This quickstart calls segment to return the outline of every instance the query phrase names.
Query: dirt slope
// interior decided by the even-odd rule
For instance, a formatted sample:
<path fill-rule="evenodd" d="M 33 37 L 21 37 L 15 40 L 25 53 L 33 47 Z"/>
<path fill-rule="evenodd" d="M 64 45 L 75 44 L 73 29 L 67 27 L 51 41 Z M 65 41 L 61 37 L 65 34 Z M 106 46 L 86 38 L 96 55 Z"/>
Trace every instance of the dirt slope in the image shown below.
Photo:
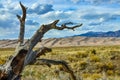
<path fill-rule="evenodd" d="M 103 45 L 120 45 L 120 38 L 110 37 L 71 37 L 67 38 L 55 38 L 43 39 L 42 42 L 37 44 L 36 47 L 40 47 L 42 45 L 50 47 L 59 47 L 74 46 L 88 46 Z M 12 48 L 10 47 L 14 48 L 16 46 L 17 42 L 17 40 L 0 40 L 0 48 L 7 48 L 9 47 Z"/>

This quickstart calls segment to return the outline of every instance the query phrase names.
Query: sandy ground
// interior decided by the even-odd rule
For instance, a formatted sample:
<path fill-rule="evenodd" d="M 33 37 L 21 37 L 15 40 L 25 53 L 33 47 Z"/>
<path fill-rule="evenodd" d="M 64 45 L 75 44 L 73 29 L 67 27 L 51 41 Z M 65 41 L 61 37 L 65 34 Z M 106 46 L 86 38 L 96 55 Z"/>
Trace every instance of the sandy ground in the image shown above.
<path fill-rule="evenodd" d="M 76 46 L 89 46 L 104 45 L 120 45 L 120 38 L 110 37 L 70 37 L 68 38 L 55 38 L 43 39 L 42 42 L 38 43 L 36 46 L 36 47 L 40 47 L 42 45 L 49 47 L 61 47 Z M 17 40 L 0 40 L 0 48 L 14 48 L 17 44 Z"/>

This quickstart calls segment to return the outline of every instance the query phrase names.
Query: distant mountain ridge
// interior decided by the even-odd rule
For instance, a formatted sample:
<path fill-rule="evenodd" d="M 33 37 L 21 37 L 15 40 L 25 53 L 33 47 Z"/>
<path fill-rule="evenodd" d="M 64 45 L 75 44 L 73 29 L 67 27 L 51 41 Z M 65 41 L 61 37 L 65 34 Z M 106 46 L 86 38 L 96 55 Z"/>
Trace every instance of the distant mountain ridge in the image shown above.
<path fill-rule="evenodd" d="M 104 32 L 91 32 L 93 31 L 85 33 L 83 34 L 77 35 L 75 36 L 79 36 L 90 37 L 120 37 L 120 30 L 116 31 L 112 31 Z"/>
<path fill-rule="evenodd" d="M 59 38 L 55 38 L 43 39 L 41 43 L 39 42 L 36 46 L 37 48 L 41 46 L 39 45 L 43 45 L 49 47 L 61 47 L 76 46 L 89 46 L 104 45 L 120 45 L 120 30 L 116 31 L 102 32 L 89 32 L 84 34 L 72 36 L 70 37 Z M 19 40 L 11 40 L 7 39 L 9 40 L 0 40 L 0 48 L 15 48 L 17 45 L 17 41 Z"/>

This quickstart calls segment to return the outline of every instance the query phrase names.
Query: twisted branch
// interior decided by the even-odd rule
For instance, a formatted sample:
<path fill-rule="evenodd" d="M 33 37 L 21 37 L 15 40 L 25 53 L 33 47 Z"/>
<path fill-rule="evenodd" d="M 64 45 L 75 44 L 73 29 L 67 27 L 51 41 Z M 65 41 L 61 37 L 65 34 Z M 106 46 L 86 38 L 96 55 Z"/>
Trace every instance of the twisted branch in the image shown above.
<path fill-rule="evenodd" d="M 61 27 L 57 26 L 56 26 L 59 21 L 60 20 L 55 20 L 55 21 L 49 24 L 43 25 L 41 25 L 41 26 L 31 38 L 32 39 L 28 40 L 25 44 L 24 42 L 24 38 L 25 26 L 26 12 L 27 8 L 20 2 L 20 5 L 22 9 L 22 13 L 23 13 L 22 17 L 19 15 L 17 15 L 18 20 L 19 18 L 20 24 L 20 28 L 19 39 L 18 46 L 16 48 L 14 56 L 13 56 L 3 65 L 1 66 L 0 64 L 0 80 L 19 80 L 21 76 L 20 75 L 23 70 L 25 66 L 31 63 L 33 63 L 34 64 L 37 59 L 36 58 L 46 53 L 51 51 L 51 49 L 45 47 L 39 48 L 40 49 L 34 51 L 33 49 L 38 42 L 41 41 L 42 38 L 46 32 L 52 29 L 62 30 L 65 29 L 69 29 L 74 30 L 74 29 L 79 27 L 83 25 L 81 24 L 77 25 L 69 27 L 70 26 L 65 26 L 68 24 L 62 24 Z M 63 66 L 63 70 L 66 72 L 70 73 L 72 79 L 75 80 L 76 80 L 75 75 L 74 75 L 72 70 L 68 67 L 67 63 L 63 61 L 57 61 L 45 59 L 38 59 L 39 63 L 49 64 L 48 65 L 50 66 L 51 64 L 56 65 L 61 65 Z"/>
<path fill-rule="evenodd" d="M 59 21 L 60 20 L 55 20 L 55 21 L 51 23 L 46 25 L 42 25 L 36 32 L 32 37 L 29 42 L 29 50 L 31 51 L 38 42 L 42 40 L 41 39 L 46 32 L 52 29 L 62 30 L 65 29 L 69 29 L 74 30 L 74 29 L 82 26 L 82 24 L 77 25 L 69 27 L 70 26 L 66 26 L 66 24 L 62 24 L 61 27 L 57 26 L 56 26 Z"/>
<path fill-rule="evenodd" d="M 36 64 L 37 65 L 46 65 L 50 67 L 52 66 L 50 65 L 62 65 L 62 70 L 70 74 L 70 76 L 72 80 L 76 80 L 76 78 L 73 72 L 69 67 L 67 64 L 69 64 L 67 62 L 63 61 L 58 61 L 47 59 L 37 59 Z"/>

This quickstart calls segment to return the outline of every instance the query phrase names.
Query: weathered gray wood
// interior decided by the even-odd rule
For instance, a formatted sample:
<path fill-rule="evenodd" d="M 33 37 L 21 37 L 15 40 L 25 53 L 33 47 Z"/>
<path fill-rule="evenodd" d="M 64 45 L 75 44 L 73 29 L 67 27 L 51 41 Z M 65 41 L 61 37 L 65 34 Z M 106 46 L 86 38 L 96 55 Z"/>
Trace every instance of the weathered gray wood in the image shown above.
<path fill-rule="evenodd" d="M 20 24 L 20 32 L 18 41 L 22 44 L 23 44 L 24 40 L 24 35 L 25 29 L 25 25 L 26 13 L 26 9 L 27 9 L 23 4 L 22 5 L 20 1 L 20 5 L 22 9 L 23 14 L 22 17 L 19 15 L 17 15 L 18 20 L 19 18 Z"/>
<path fill-rule="evenodd" d="M 76 78 L 73 72 L 69 67 L 67 64 L 68 64 L 68 63 L 64 61 L 60 61 L 47 59 L 37 59 L 36 61 L 36 65 L 46 65 L 50 67 L 52 65 L 50 64 L 55 65 L 62 65 L 62 70 L 70 74 L 70 76 L 72 80 L 76 80 Z"/>
<path fill-rule="evenodd" d="M 40 55 L 45 55 L 45 53 L 53 51 L 51 49 L 46 47 L 41 47 L 43 48 L 40 48 L 34 51 L 31 51 L 30 55 L 29 53 L 29 58 L 28 56 L 24 63 L 24 67 L 25 66 L 32 63 L 33 65 L 33 62 L 37 59 L 35 58 L 42 56 Z"/>
<path fill-rule="evenodd" d="M 27 56 L 26 57 L 25 64 L 27 64 L 28 60 L 33 53 L 31 53 L 32 50 L 39 41 L 41 41 L 42 38 L 45 33 L 50 30 L 53 29 L 61 30 L 65 29 L 69 29 L 73 30 L 78 27 L 82 26 L 82 24 L 71 27 L 65 26 L 67 25 L 63 25 L 60 27 L 56 26 L 56 25 L 59 21 L 60 20 L 55 20 L 55 21 L 51 23 L 46 25 L 42 25 L 36 32 L 32 37 L 28 43 L 28 47 L 29 47 Z"/>
<path fill-rule="evenodd" d="M 20 5 L 22 9 L 23 14 L 22 17 L 18 15 L 17 16 L 20 22 L 20 32 L 18 41 L 18 45 L 17 45 L 13 56 L 8 59 L 4 65 L 0 65 L 0 80 L 19 80 L 21 79 L 21 75 L 20 75 L 24 69 L 26 65 L 33 64 L 36 62 L 36 58 L 41 57 L 39 56 L 43 55 L 48 52 L 53 51 L 50 48 L 44 47 L 38 49 L 34 51 L 33 50 L 33 49 L 36 45 L 39 41 L 40 42 L 43 37 L 45 33 L 52 29 L 62 30 L 65 29 L 69 29 L 74 30 L 74 29 L 79 27 L 83 25 L 82 24 L 70 27 L 66 26 L 66 24 L 62 24 L 61 27 L 57 26 L 57 24 L 59 21 L 60 20 L 56 20 L 49 24 L 43 25 L 41 25 L 39 29 L 36 32 L 28 41 L 24 43 L 24 38 L 25 26 L 26 12 L 27 8 L 20 2 Z M 64 67 L 64 71 L 65 71 L 71 74 L 72 77 L 70 77 L 74 80 L 76 80 L 75 76 L 73 72 L 68 66 L 66 62 L 62 61 L 57 61 L 44 59 L 40 59 L 38 60 L 42 62 L 42 63 L 58 65 L 62 65 Z"/>
<path fill-rule="evenodd" d="M 55 25 L 59 22 L 59 20 L 55 20 L 55 21 L 51 23 L 46 25 L 42 25 L 36 32 L 32 37 L 29 42 L 29 50 L 31 51 L 38 42 L 41 41 L 42 38 L 44 34 L 48 31 L 52 29 L 62 30 L 65 29 L 69 29 L 73 30 L 78 27 L 82 26 L 82 24 L 70 27 L 69 27 L 64 24 L 65 25 L 61 25 L 61 27 Z"/>

